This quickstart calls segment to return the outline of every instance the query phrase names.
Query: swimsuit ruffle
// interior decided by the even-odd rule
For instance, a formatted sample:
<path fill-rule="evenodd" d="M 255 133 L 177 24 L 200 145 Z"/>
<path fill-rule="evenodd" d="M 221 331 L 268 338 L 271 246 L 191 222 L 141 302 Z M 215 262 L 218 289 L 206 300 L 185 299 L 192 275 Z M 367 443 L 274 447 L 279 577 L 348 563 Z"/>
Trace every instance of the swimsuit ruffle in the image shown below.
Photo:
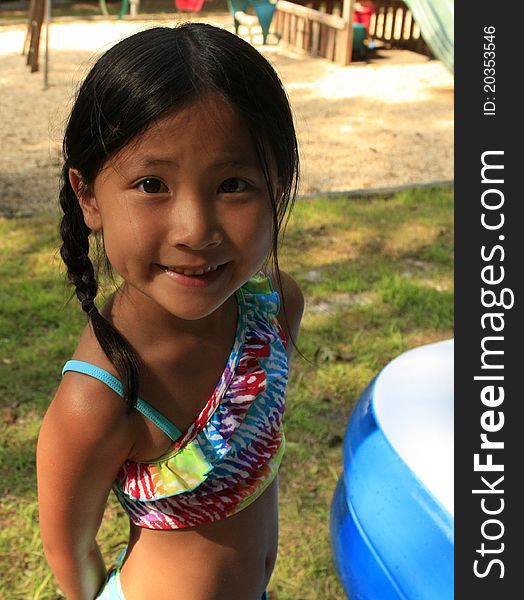
<path fill-rule="evenodd" d="M 126 461 L 115 486 L 116 493 L 125 501 L 154 502 L 192 491 L 204 484 L 214 470 L 218 470 L 230 456 L 239 457 L 247 465 L 245 479 L 252 477 L 264 462 L 280 454 L 283 449 L 281 427 L 287 378 L 287 361 L 282 351 L 271 363 L 272 345 L 286 342 L 276 319 L 280 306 L 280 299 L 266 276 L 258 275 L 241 288 L 239 317 L 246 320 L 239 329 L 241 340 L 238 335 L 227 366 L 209 403 L 189 429 L 173 445 L 171 450 L 154 462 L 140 462 Z M 267 394 L 267 373 L 270 369 L 273 394 Z M 258 458 L 250 464 L 250 454 Z M 224 478 L 224 488 L 231 484 Z M 254 452 L 253 444 L 259 445 Z M 276 391 L 277 403 L 273 397 Z"/>

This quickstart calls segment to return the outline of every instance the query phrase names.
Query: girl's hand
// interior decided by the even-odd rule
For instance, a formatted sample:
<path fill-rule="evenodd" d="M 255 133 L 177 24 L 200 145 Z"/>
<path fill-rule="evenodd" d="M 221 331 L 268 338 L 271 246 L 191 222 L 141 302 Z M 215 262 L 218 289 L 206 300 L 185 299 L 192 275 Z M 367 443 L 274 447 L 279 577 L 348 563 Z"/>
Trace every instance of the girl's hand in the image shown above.
<path fill-rule="evenodd" d="M 106 571 L 102 557 L 95 541 L 112 483 L 129 454 L 133 444 L 132 426 L 123 400 L 99 381 L 77 373 L 66 373 L 56 394 L 44 418 L 39 437 L 37 451 L 37 472 L 41 535 L 47 560 L 68 600 L 93 600 L 104 582 Z"/>

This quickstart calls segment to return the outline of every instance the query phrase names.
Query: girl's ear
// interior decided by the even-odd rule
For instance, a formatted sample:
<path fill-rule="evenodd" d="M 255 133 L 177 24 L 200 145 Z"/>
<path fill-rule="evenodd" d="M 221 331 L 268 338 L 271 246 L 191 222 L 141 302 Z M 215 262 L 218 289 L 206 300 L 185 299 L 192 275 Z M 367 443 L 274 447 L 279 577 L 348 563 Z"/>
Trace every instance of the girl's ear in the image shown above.
<path fill-rule="evenodd" d="M 69 169 L 69 181 L 77 198 L 84 217 L 84 221 L 87 227 L 92 230 L 95 231 L 101 230 L 102 224 L 100 212 L 93 192 L 88 186 L 84 185 L 83 179 L 79 171 L 75 169 Z"/>

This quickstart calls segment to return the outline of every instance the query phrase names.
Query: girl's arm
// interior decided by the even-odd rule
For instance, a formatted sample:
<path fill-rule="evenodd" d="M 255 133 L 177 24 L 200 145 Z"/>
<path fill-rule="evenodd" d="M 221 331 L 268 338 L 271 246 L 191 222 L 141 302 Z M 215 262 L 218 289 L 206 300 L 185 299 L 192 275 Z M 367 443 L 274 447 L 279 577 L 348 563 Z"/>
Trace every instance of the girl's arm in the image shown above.
<path fill-rule="evenodd" d="M 132 447 L 132 428 L 123 401 L 100 382 L 77 373 L 67 373 L 64 378 L 44 418 L 38 439 L 37 464 L 40 527 L 46 558 L 68 600 L 93 600 L 103 583 L 106 573 L 105 565 L 95 540 L 103 515 L 110 489 L 119 469 L 129 455 Z"/>

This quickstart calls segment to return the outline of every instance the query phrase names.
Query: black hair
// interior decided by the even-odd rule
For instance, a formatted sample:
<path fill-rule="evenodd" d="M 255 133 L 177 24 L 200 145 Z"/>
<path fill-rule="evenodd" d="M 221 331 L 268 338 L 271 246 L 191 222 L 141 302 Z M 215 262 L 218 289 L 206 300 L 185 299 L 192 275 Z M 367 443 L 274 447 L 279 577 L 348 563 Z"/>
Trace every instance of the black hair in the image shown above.
<path fill-rule="evenodd" d="M 67 275 L 85 312 L 91 321 L 95 335 L 103 350 L 118 372 L 124 388 L 124 395 L 130 406 L 134 406 L 138 397 L 139 363 L 136 353 L 123 336 L 99 313 L 95 303 L 98 287 L 96 270 L 89 256 L 91 231 L 85 224 L 79 202 L 69 180 L 69 169 L 78 170 L 83 189 L 92 189 L 96 178 L 109 158 L 122 149 L 153 122 L 211 92 L 219 93 L 244 119 L 252 137 L 264 174 L 271 202 L 273 218 L 273 240 L 270 258 L 278 281 L 281 286 L 277 254 L 278 234 L 286 224 L 296 195 L 299 172 L 298 146 L 289 102 L 281 81 L 270 63 L 251 45 L 226 30 L 203 23 L 184 23 L 173 28 L 157 27 L 139 32 L 119 42 L 99 58 L 80 87 L 66 127 L 63 145 L 64 160 L 60 201 L 63 212 L 60 231 L 63 242 L 60 252 L 67 267 Z M 270 182 L 270 160 L 276 164 L 278 175 L 278 198 L 273 190 L 276 182 Z"/>

